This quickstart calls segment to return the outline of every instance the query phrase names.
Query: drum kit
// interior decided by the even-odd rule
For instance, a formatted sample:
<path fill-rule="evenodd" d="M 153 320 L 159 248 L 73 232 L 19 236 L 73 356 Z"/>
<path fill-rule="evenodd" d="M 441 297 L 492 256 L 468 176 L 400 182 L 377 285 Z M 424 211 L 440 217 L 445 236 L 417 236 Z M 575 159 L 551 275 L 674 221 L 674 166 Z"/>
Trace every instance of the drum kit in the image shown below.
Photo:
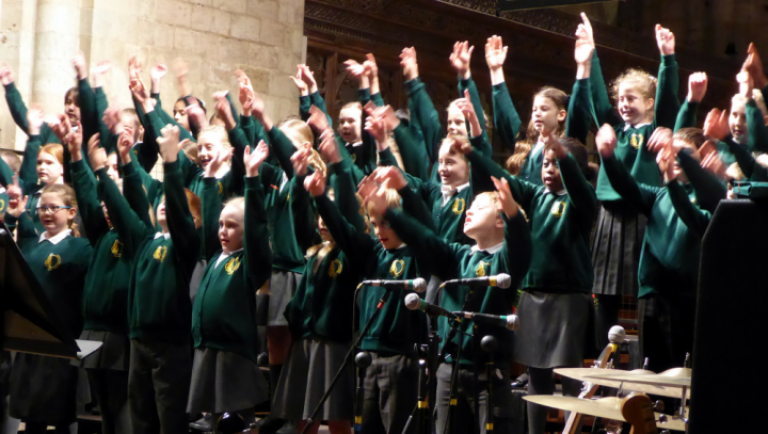
<path fill-rule="evenodd" d="M 687 414 L 688 408 L 685 404 L 690 398 L 691 368 L 675 368 L 658 374 L 645 370 L 626 371 L 622 370 L 585 368 L 554 369 L 556 374 L 582 381 L 593 386 L 602 386 L 619 389 L 619 397 L 625 391 L 633 392 L 626 398 L 610 397 L 595 399 L 588 399 L 562 396 L 540 395 L 528 396 L 524 398 L 530 402 L 571 412 L 632 423 L 632 434 L 652 434 L 660 430 L 687 431 Z M 675 416 L 669 416 L 654 411 L 663 411 L 663 403 L 652 404 L 647 395 L 653 395 L 681 399 L 682 405 Z"/>

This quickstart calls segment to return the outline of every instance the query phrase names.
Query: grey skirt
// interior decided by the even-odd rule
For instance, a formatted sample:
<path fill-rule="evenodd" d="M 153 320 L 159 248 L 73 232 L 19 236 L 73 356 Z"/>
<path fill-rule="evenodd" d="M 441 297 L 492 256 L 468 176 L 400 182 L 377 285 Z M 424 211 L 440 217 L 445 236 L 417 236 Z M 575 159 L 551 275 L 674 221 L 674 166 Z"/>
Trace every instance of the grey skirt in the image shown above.
<path fill-rule="evenodd" d="M 69 359 L 44 356 L 25 353 L 17 353 L 11 369 L 9 415 L 26 422 L 44 422 L 50 425 L 63 425 L 73 423 L 76 419 L 76 413 L 78 378 L 78 368 L 72 365 Z"/>
<path fill-rule="evenodd" d="M 514 358 L 517 362 L 527 366 L 536 368 L 577 367 L 583 364 L 584 350 L 586 345 L 587 331 L 591 322 L 593 305 L 590 294 L 576 293 L 559 294 L 523 291 L 519 302 L 517 314 L 520 322 L 519 328 L 515 331 Z"/>
<path fill-rule="evenodd" d="M 284 315 L 286 309 L 297 288 L 302 277 L 301 274 L 288 271 L 273 269 L 272 275 L 270 281 L 270 290 L 268 316 L 267 326 L 288 326 L 288 322 Z"/>
<path fill-rule="evenodd" d="M 188 413 L 204 412 L 219 413 L 249 409 L 269 399 L 268 383 L 255 362 L 248 358 L 235 353 L 208 348 L 195 349 L 187 409 Z"/>
<path fill-rule="evenodd" d="M 79 339 L 101 342 L 104 344 L 99 349 L 77 363 L 77 366 L 87 369 L 105 369 L 123 371 L 127 371 L 130 363 L 130 341 L 127 335 L 104 331 L 83 330 Z"/>
<path fill-rule="evenodd" d="M 307 419 L 312 413 L 343 363 L 351 344 L 309 339 L 302 339 L 293 343 L 275 391 L 272 410 L 272 414 L 285 419 L 295 421 Z M 343 420 L 352 421 L 355 396 L 355 375 L 354 364 L 350 361 L 316 419 L 338 421 Z"/>
<path fill-rule="evenodd" d="M 647 219 L 644 215 L 638 214 L 617 202 L 604 202 L 600 208 L 592 242 L 592 259 L 594 274 L 593 293 L 605 295 L 625 295 L 638 296 L 638 267 Z"/>

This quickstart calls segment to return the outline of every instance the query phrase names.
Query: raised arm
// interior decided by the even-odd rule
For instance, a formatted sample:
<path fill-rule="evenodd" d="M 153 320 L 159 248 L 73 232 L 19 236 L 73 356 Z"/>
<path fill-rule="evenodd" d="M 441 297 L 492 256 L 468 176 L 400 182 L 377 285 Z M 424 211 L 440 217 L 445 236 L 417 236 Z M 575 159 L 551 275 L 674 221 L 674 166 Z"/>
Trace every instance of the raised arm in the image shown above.
<path fill-rule="evenodd" d="M 473 176 L 489 178 L 492 176 L 498 179 L 506 179 L 509 184 L 511 192 L 516 202 L 520 204 L 527 213 L 530 213 L 530 205 L 536 193 L 536 186 L 511 175 L 502 168 L 493 160 L 475 151 L 465 154 L 472 165 Z"/>
<path fill-rule="evenodd" d="M 709 212 L 699 208 L 690 201 L 688 196 L 683 188 L 677 180 L 672 180 L 667 186 L 672 203 L 676 212 L 685 225 L 695 234 L 700 238 L 702 238 L 708 226 L 711 216 Z"/>
<path fill-rule="evenodd" d="M 503 46 L 502 37 L 494 35 L 487 40 L 485 51 L 486 59 L 490 72 L 493 91 L 492 92 L 494 131 L 500 138 L 505 148 L 510 152 L 514 152 L 516 138 L 522 126 L 522 122 L 515 108 L 506 85 L 503 66 L 508 52 L 508 46 Z"/>
<path fill-rule="evenodd" d="M 350 159 L 342 159 L 339 151 L 340 145 L 336 142 L 335 137 L 331 134 L 324 134 L 322 142 L 319 147 L 319 151 L 323 158 L 329 163 L 328 170 L 331 175 L 332 185 L 335 191 L 335 197 L 336 203 L 341 213 L 352 226 L 359 232 L 365 232 L 366 228 L 365 220 L 359 213 L 360 205 L 356 196 L 355 183 L 353 179 L 352 170 L 353 164 Z M 303 158 L 305 161 L 301 167 L 307 168 L 306 158 L 309 153 L 308 149 L 296 153 L 292 159 Z"/>
<path fill-rule="evenodd" d="M 424 140 L 431 163 L 437 161 L 439 146 L 445 134 L 439 120 L 439 116 L 426 90 L 424 83 L 420 81 L 415 47 L 408 47 L 403 49 L 400 56 L 405 82 L 406 92 L 409 99 L 409 107 L 411 115 L 411 127 L 418 130 Z"/>
<path fill-rule="evenodd" d="M 674 133 L 683 128 L 695 128 L 697 124 L 697 117 L 699 108 L 707 89 L 708 79 L 706 73 L 702 72 L 698 72 L 689 75 L 688 95 L 682 104 L 678 113 L 675 125 Z"/>
<path fill-rule="evenodd" d="M 503 253 L 509 273 L 513 280 L 510 290 L 518 289 L 530 266 L 533 249 L 529 225 L 525 217 L 519 210 L 512 197 L 508 182 L 504 179 L 493 178 L 494 185 L 497 190 L 497 210 L 505 223 L 504 239 L 505 243 Z"/>
<path fill-rule="evenodd" d="M 590 94 L 591 96 L 591 87 L 589 78 L 591 73 L 591 61 L 594 50 L 594 46 L 590 42 L 588 33 L 583 24 L 578 27 L 574 57 L 577 64 L 577 71 L 576 80 L 568 106 L 565 136 L 574 138 L 585 144 L 592 122 Z"/>
<path fill-rule="evenodd" d="M 470 66 L 472 53 L 474 50 L 474 46 L 469 46 L 468 40 L 463 42 L 456 42 L 454 45 L 454 51 L 450 57 L 451 65 L 459 76 L 459 83 L 458 88 L 460 96 L 468 99 L 476 109 L 476 115 L 481 132 L 474 133 L 473 136 L 482 134 L 489 143 L 487 132 L 485 128 L 485 119 L 479 94 L 475 83 L 471 76 L 471 70 Z"/>
<path fill-rule="evenodd" d="M 244 250 L 244 259 L 251 285 L 254 291 L 259 288 L 270 278 L 272 270 L 272 251 L 269 237 L 267 215 L 263 189 L 259 179 L 259 167 L 267 158 L 269 151 L 268 146 L 262 141 L 252 153 L 247 147 L 244 153 L 244 160 L 246 169 L 245 208 L 244 223 L 245 221 Z"/>
<path fill-rule="evenodd" d="M 618 126 L 623 124 L 623 120 L 621 119 L 611 103 L 599 59 L 595 49 L 591 59 L 590 74 L 590 84 L 592 104 L 594 112 L 595 121 L 598 126 L 607 123 L 613 126 Z M 585 14 L 581 13 L 582 23 L 578 28 L 584 31 L 590 46 L 595 47 L 593 31 L 589 20 Z"/>
<path fill-rule="evenodd" d="M 459 250 L 462 247 L 458 244 L 452 245 L 445 242 L 430 229 L 422 224 L 421 221 L 401 211 L 389 208 L 384 216 L 390 226 L 402 241 L 412 249 L 420 266 L 430 270 L 443 280 L 447 280 L 458 277 L 460 257 Z"/>
<path fill-rule="evenodd" d="M 103 210 L 97 195 L 95 179 L 90 169 L 86 166 L 79 148 L 79 146 L 70 146 L 70 152 L 72 159 L 72 163 L 70 167 L 72 174 L 72 185 L 75 191 L 78 205 L 78 211 L 82 219 L 84 227 L 87 228 L 87 235 L 92 246 L 94 246 L 102 236 L 109 231 L 109 225 L 104 215 Z"/>
<path fill-rule="evenodd" d="M 680 103 L 678 97 L 679 86 L 678 65 L 675 58 L 675 39 L 673 33 L 657 24 L 656 29 L 656 35 L 661 55 L 661 62 L 659 70 L 657 89 L 655 104 L 655 125 L 668 128 L 674 128 L 676 120 L 680 107 Z"/>
<path fill-rule="evenodd" d="M 555 144 L 555 151 L 558 157 L 558 164 L 562 180 L 569 197 L 571 203 L 579 212 L 582 217 L 583 223 L 591 228 L 598 208 L 597 198 L 593 187 L 585 177 L 581 169 L 573 156 L 560 146 Z"/>

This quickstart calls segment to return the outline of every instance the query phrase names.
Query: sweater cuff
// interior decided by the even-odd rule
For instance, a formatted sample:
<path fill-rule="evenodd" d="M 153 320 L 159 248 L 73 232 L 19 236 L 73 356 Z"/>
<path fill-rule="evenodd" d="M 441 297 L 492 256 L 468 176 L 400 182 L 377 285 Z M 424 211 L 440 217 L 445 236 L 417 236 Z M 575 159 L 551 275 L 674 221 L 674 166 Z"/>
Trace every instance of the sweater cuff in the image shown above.
<path fill-rule="evenodd" d="M 178 159 L 176 161 L 168 163 L 164 162 L 163 164 L 164 172 L 176 172 L 180 171 L 180 163 Z"/>
<path fill-rule="evenodd" d="M 423 85 L 419 77 L 417 77 L 413 79 L 405 82 L 404 84 L 407 92 L 409 96 L 413 94 L 413 93 L 421 87 L 418 85 Z"/>
<path fill-rule="evenodd" d="M 505 81 L 492 86 L 492 89 L 493 93 L 501 92 L 503 91 L 507 91 L 508 93 L 508 89 Z"/>
<path fill-rule="evenodd" d="M 663 55 L 661 59 L 661 62 L 662 66 L 672 66 L 676 64 L 676 61 L 675 54 L 670 54 L 672 55 Z"/>
<path fill-rule="evenodd" d="M 85 170 L 85 160 L 81 158 L 80 160 L 76 161 L 72 161 L 70 164 L 70 169 L 72 173 L 80 172 Z"/>
<path fill-rule="evenodd" d="M 128 176 L 133 175 L 137 172 L 135 167 L 133 163 L 129 162 L 121 165 L 121 167 L 124 176 Z"/>
<path fill-rule="evenodd" d="M 259 188 L 260 184 L 260 181 L 258 176 L 254 176 L 252 177 L 245 177 L 245 185 L 246 189 L 255 189 Z"/>
<path fill-rule="evenodd" d="M 15 83 L 16 82 L 12 82 L 4 86 L 3 84 L 3 86 L 6 92 L 7 94 L 7 92 L 16 90 Z"/>
<path fill-rule="evenodd" d="M 108 176 L 107 170 L 106 166 L 102 168 L 97 170 L 94 172 L 98 179 L 101 179 Z M 83 160 L 82 160 L 80 161 L 85 161 Z"/>

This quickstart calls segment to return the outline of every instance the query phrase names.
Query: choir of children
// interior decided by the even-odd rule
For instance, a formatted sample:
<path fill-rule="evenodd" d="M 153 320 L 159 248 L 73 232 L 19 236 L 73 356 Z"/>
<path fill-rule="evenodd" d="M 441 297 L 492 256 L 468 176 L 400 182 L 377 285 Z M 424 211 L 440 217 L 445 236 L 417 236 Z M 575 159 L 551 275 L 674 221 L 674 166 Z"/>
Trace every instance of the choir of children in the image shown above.
<path fill-rule="evenodd" d="M 152 68 L 150 90 L 142 83 L 142 64 L 132 58 L 128 68 L 134 108 L 110 107 L 100 81 L 111 65 L 99 62 L 89 78 L 82 52 L 73 59 L 78 85 L 66 92 L 64 114 L 47 118 L 37 106 L 25 107 L 7 65 L 0 70 L 11 115 L 29 138 L 22 159 L 4 152 L 0 161 L 0 209 L 34 275 L 72 335 L 103 343 L 101 348 L 81 362 L 101 410 L 103 433 L 187 433 L 190 415 L 209 413 L 215 422 L 226 412 L 252 421 L 255 406 L 272 398 L 272 414 L 257 424 L 261 433 L 317 432 L 323 419 L 333 434 L 350 433 L 353 421 L 366 433 L 401 433 L 418 405 L 418 352 L 432 326 L 444 341 L 436 375 L 436 432 L 513 432 L 509 366 L 515 361 L 528 367 L 530 395 L 554 393 L 553 368 L 579 366 L 617 321 L 621 296 L 638 295 L 641 348 L 655 372 L 680 365 L 691 348 L 700 241 L 718 202 L 726 196 L 726 178 L 768 179 L 763 153 L 768 149 L 768 130 L 752 90 L 768 86 L 756 48 L 751 45 L 729 115 L 713 110 L 703 129 L 696 128 L 696 112 L 706 90 L 706 73 L 691 75 L 688 99 L 680 105 L 674 34 L 657 24 L 656 34 L 661 61 L 658 77 L 630 68 L 606 87 L 588 19 L 582 14 L 574 54 L 578 72 L 571 96 L 549 85 L 534 94 L 530 121 L 524 135 L 502 71 L 509 50 L 498 36 L 489 37 L 484 50 L 493 88 L 493 128 L 511 155 L 504 168 L 493 161 L 490 134 L 469 65 L 474 47 L 457 41 L 448 61 L 458 77 L 458 98 L 449 104 L 445 129 L 420 77 L 416 49 L 408 47 L 400 55 L 410 113 L 399 117 L 380 95 L 376 60 L 347 61 L 348 74 L 358 82 L 360 99 L 343 105 L 335 131 L 311 69 L 297 65 L 300 114 L 274 123 L 247 76 L 238 69 L 240 115 L 226 92 L 217 92 L 210 119 L 202 100 L 192 95 L 185 65 L 176 65 L 181 94 L 169 115 L 162 106 L 158 91 L 166 66 Z M 64 434 L 76 419 L 77 367 L 62 359 L 18 353 L 10 377 L 10 415 L 25 422 L 27 432 L 44 432 L 48 424 Z M 517 309 L 521 324 L 515 333 L 498 326 L 444 317 L 430 323 L 421 309 L 409 310 L 403 300 L 414 292 L 361 284 L 362 279 L 406 280 L 420 277 L 431 280 L 427 300 L 447 310 L 506 315 Z M 361 419 L 353 417 L 355 374 L 346 356 L 354 341 L 373 358 L 364 374 Z M 512 275 L 511 288 L 438 286 L 447 279 L 492 276 L 501 273 Z M 544 433 L 546 408 L 528 404 L 528 433 Z M 258 367 L 260 325 L 267 325 L 269 385 Z M 585 141 L 594 119 L 600 171 L 588 163 Z M 500 346 L 491 356 L 480 349 L 483 336 L 495 336 Z M 165 172 L 161 183 L 148 175 L 160 155 Z M 563 378 L 563 393 L 576 396 L 580 385 Z M 307 427 L 325 391 L 335 381 L 335 388 Z M 491 379 L 484 371 L 490 356 L 498 369 Z M 268 303 L 268 318 L 259 318 L 257 303 Z M 86 235 L 80 239 L 76 221 L 81 221 Z M 495 427 L 485 419 L 491 405 Z M 493 403 L 485 390 L 493 384 Z"/>

